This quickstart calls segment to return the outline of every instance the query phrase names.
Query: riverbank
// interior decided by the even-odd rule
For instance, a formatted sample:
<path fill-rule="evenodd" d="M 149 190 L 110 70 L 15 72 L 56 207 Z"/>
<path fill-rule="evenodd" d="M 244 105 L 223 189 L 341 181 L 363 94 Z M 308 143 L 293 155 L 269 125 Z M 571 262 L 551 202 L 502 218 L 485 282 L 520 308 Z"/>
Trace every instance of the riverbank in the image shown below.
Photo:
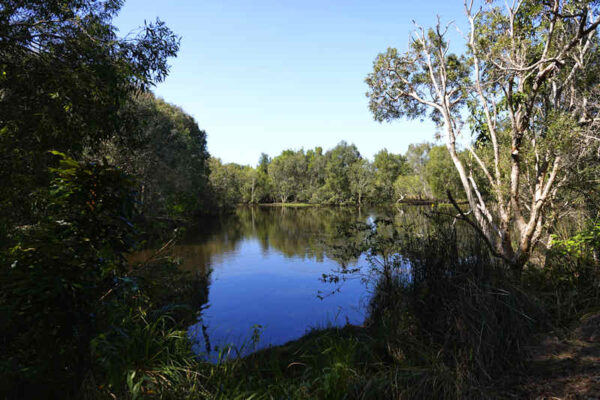
<path fill-rule="evenodd" d="M 278 202 L 274 203 L 261 203 L 255 204 L 262 207 L 271 207 L 269 206 L 278 207 L 318 207 L 322 206 L 321 204 L 301 203 L 285 203 Z"/>
<path fill-rule="evenodd" d="M 408 365 L 390 357 L 380 332 L 373 328 L 361 326 L 347 326 L 342 328 L 331 328 L 311 331 L 299 339 L 283 345 L 259 351 L 245 358 L 232 360 L 217 366 L 210 366 L 214 380 L 213 385 L 222 389 L 213 398 L 247 398 L 334 399 L 349 398 L 353 399 L 404 398 L 464 398 L 452 391 L 459 389 L 460 382 L 447 371 L 436 370 L 432 364 Z M 540 334 L 523 353 L 523 359 L 515 359 L 515 367 L 498 376 L 494 385 L 478 388 L 479 398 L 498 399 L 518 398 L 529 399 L 549 399 L 598 398 L 600 394 L 600 342 L 589 333 L 598 331 L 599 314 L 573 326 L 572 330 L 563 332 L 564 339 L 557 339 L 551 332 Z M 419 396 L 419 388 L 411 390 L 410 384 L 427 384 L 428 377 L 442 378 L 435 387 L 438 397 Z"/>
<path fill-rule="evenodd" d="M 363 207 L 405 205 L 413 205 L 417 206 L 438 204 L 441 205 L 452 205 L 448 200 L 440 199 L 404 199 L 395 202 L 385 203 L 366 203 L 362 204 L 350 203 L 339 204 L 319 203 L 304 203 L 288 202 L 284 203 L 280 202 L 267 203 L 245 204 L 239 204 L 242 205 L 254 205 L 264 207 Z M 458 204 L 466 204 L 466 201 L 459 201 Z"/>

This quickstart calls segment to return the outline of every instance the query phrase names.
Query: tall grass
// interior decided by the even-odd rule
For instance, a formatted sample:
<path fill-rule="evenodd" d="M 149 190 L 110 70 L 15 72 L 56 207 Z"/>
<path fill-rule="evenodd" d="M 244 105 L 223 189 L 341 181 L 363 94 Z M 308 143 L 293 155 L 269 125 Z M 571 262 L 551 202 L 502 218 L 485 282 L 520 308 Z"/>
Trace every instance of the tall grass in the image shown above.
<path fill-rule="evenodd" d="M 399 253 L 394 257 L 380 258 L 384 267 L 371 303 L 370 321 L 386 350 L 390 360 L 401 371 L 398 392 L 400 397 L 413 398 L 470 398 L 493 397 L 493 387 L 500 391 L 505 371 L 519 368 L 522 364 L 525 349 L 545 319 L 543 311 L 537 301 L 523 291 L 507 272 L 508 268 L 490 255 L 485 245 L 478 237 L 451 220 L 435 218 L 426 230 L 421 226 L 402 224 L 386 235 L 389 245 Z M 384 220 L 378 224 L 389 225 Z M 407 263 L 410 267 L 406 273 Z"/>

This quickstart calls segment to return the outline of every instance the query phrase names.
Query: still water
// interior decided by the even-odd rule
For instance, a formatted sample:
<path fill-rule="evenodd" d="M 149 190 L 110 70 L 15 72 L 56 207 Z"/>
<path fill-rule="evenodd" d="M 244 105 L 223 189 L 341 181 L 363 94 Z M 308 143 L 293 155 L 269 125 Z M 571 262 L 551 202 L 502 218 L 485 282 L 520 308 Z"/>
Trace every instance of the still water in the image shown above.
<path fill-rule="evenodd" d="M 365 320 L 371 284 L 368 274 L 368 264 L 364 256 L 341 250 L 351 239 L 340 233 L 344 227 L 357 222 L 367 223 L 382 213 L 351 208 L 322 208 L 240 207 L 234 214 L 203 228 L 202 232 L 189 237 L 171 251 L 173 256 L 181 259 L 183 268 L 208 273 L 208 294 L 197 323 L 189 327 L 188 333 L 198 354 L 205 354 L 210 350 L 208 358 L 214 360 L 219 349 L 230 347 L 241 349 L 242 355 L 258 349 L 281 344 L 298 338 L 313 328 L 351 324 L 362 324 Z M 331 282 L 323 278 L 324 274 L 345 277 L 338 282 Z M 344 268 L 359 269 L 355 274 L 335 275 Z M 253 343 L 252 335 L 260 339 Z M 234 350 L 229 356 L 239 355 Z"/>

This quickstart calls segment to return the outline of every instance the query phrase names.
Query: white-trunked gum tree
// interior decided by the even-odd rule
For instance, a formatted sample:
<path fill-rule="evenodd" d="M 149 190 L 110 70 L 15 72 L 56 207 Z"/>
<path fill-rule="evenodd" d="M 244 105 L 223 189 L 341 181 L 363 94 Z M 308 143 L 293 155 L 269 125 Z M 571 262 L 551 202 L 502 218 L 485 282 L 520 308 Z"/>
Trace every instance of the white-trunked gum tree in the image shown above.
<path fill-rule="evenodd" d="M 376 121 L 390 121 L 399 118 L 430 118 L 437 124 L 461 181 L 468 203 L 468 210 L 461 210 L 448 192 L 450 200 L 459 211 L 458 217 L 467 220 L 485 239 L 493 253 L 507 262 L 515 273 L 519 274 L 539 244 L 548 242 L 550 226 L 567 204 L 562 192 L 587 155 L 598 150 L 598 146 L 600 61 L 598 26 L 600 22 L 598 1 L 580 0 L 515 0 L 510 4 L 488 1 L 480 7 L 468 0 L 464 4 L 469 30 L 465 35 L 465 54 L 456 55 L 449 52 L 448 29 L 439 23 L 432 29 L 416 28 L 411 37 L 409 50 L 403 54 L 392 48 L 376 57 L 373 71 L 366 79 L 371 110 Z M 467 143 L 468 158 L 460 155 L 460 143 Z M 469 130 L 472 138 L 459 140 Z"/>

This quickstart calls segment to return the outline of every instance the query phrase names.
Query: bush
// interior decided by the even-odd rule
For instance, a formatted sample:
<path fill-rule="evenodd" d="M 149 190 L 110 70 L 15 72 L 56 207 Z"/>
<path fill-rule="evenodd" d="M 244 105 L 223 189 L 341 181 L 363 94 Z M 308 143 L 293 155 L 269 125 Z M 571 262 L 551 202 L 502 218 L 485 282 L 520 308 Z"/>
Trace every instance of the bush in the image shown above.
<path fill-rule="evenodd" d="M 523 278 L 528 290 L 535 294 L 542 300 L 553 319 L 553 323 L 559 327 L 566 327 L 586 313 L 600 310 L 600 264 L 598 260 L 598 254 L 600 254 L 600 220 L 596 219 L 589 221 L 584 229 L 563 240 L 554 238 L 545 260 L 544 268 L 530 268 L 526 270 Z"/>
<path fill-rule="evenodd" d="M 60 158 L 58 167 L 53 169 L 54 179 L 48 195 L 48 205 L 45 218 L 37 225 L 17 229 L 13 236 L 13 245 L 1 252 L 0 282 L 3 289 L 0 297 L 1 341 L 2 375 L 1 389 L 18 397 L 39 393 L 70 393 L 74 391 L 89 361 L 89 344 L 105 311 L 102 301 L 103 294 L 110 290 L 116 277 L 124 273 L 126 266 L 122 255 L 133 246 L 133 229 L 129 220 L 133 212 L 134 196 L 131 180 L 119 170 L 101 164 L 80 164 L 60 153 L 54 153 Z"/>

